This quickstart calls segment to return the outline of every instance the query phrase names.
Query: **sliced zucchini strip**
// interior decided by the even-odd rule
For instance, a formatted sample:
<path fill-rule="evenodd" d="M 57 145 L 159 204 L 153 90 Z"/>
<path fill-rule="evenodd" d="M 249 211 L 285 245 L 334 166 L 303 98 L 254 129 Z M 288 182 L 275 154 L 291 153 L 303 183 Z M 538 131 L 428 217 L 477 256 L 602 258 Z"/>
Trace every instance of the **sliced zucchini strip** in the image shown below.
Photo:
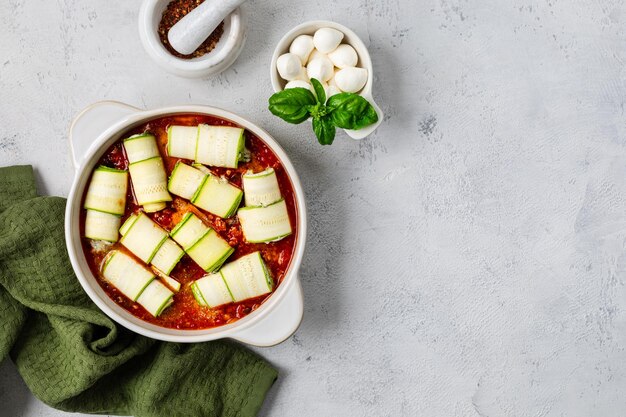
<path fill-rule="evenodd" d="M 235 250 L 212 229 L 207 226 L 196 216 L 192 213 L 187 213 L 175 228 L 170 232 L 172 237 L 198 265 L 208 272 L 211 272 L 219 268 L 223 263 Z"/>
<path fill-rule="evenodd" d="M 128 180 L 128 172 L 101 166 L 94 170 L 86 196 L 84 206 L 86 209 L 95 210 L 107 213 L 119 215 L 123 215 L 125 210 Z"/>
<path fill-rule="evenodd" d="M 265 170 L 255 174 L 251 173 L 247 173 L 242 176 L 243 187 L 245 194 L 245 206 L 267 206 L 276 202 L 282 198 L 276 174 L 273 168 L 268 168 Z"/>
<path fill-rule="evenodd" d="M 206 165 L 231 168 L 237 168 L 240 156 L 243 151 L 245 141 L 243 128 L 230 127 L 226 126 L 213 126 L 204 124 L 200 124 L 198 128 L 197 147 L 195 157 L 195 161 Z"/>
<path fill-rule="evenodd" d="M 122 225 L 119 229 L 119 233 L 123 236 L 128 230 L 135 221 L 137 220 L 138 216 L 137 214 L 131 214 Z"/>
<path fill-rule="evenodd" d="M 125 232 L 120 242 L 124 246 L 137 257 L 146 263 L 150 263 L 159 249 L 168 238 L 168 233 L 158 225 L 150 219 L 147 215 L 140 213 L 135 220 Z"/>
<path fill-rule="evenodd" d="M 238 216 L 245 239 L 249 242 L 254 243 L 277 241 L 291 234 L 292 230 L 285 200 L 281 200 L 266 207 L 244 207 L 238 210 Z"/>
<path fill-rule="evenodd" d="M 171 290 L 175 293 L 179 292 L 181 285 L 178 281 L 172 278 L 171 277 L 160 270 L 153 265 L 152 268 L 153 271 L 162 282 Z"/>
<path fill-rule="evenodd" d="M 165 202 L 160 202 L 158 203 L 144 204 L 143 208 L 146 213 L 151 213 L 159 211 L 165 209 L 167 206 Z"/>
<path fill-rule="evenodd" d="M 169 156 L 174 157 L 191 160 L 195 158 L 198 133 L 198 126 L 169 126 L 167 131 L 168 137 L 167 151 Z"/>
<path fill-rule="evenodd" d="M 171 193 L 189 200 L 192 200 L 208 176 L 199 170 L 183 163 L 178 162 L 173 170 L 168 183 L 168 189 Z"/>
<path fill-rule="evenodd" d="M 124 140 L 123 143 L 127 158 L 130 164 L 131 164 L 155 157 L 160 156 L 157 144 L 156 139 L 152 134 L 145 133 L 132 136 Z"/>
<path fill-rule="evenodd" d="M 142 205 L 146 205 L 173 200 L 167 190 L 167 177 L 162 158 L 159 156 L 130 164 L 129 169 L 136 199 L 138 204 Z"/>
<path fill-rule="evenodd" d="M 146 212 L 155 212 L 166 208 L 165 201 L 171 201 L 171 197 L 167 191 L 167 177 L 163 162 L 157 146 L 156 138 L 150 134 L 141 134 L 132 136 L 124 140 L 124 147 L 130 164 L 129 167 L 133 188 L 139 205 L 143 205 Z"/>
<path fill-rule="evenodd" d="M 151 261 L 151 264 L 167 275 L 173 270 L 185 253 L 172 239 L 167 238 L 163 243 L 154 256 Z"/>
<path fill-rule="evenodd" d="M 263 260 L 260 252 L 255 252 L 244 256 L 224 266 L 220 272 L 235 302 L 237 302 L 269 293 L 273 290 L 273 280 Z"/>
<path fill-rule="evenodd" d="M 173 297 L 174 293 L 158 280 L 153 280 L 145 289 L 136 300 L 142 306 L 151 314 L 155 317 L 158 317 L 162 312 L 162 311 L 173 303 Z"/>
<path fill-rule="evenodd" d="M 170 277 L 165 275 L 160 277 L 167 286 L 176 293 L 180 291 L 181 286 L 180 282 Z"/>
<path fill-rule="evenodd" d="M 200 278 L 191 285 L 195 286 L 195 290 L 192 288 L 197 301 L 202 305 L 205 305 L 212 308 L 225 304 L 230 303 L 234 301 L 230 292 L 224 281 L 223 277 L 220 273 L 216 273 Z M 200 296 L 200 300 L 198 299 L 198 295 Z"/>
<path fill-rule="evenodd" d="M 212 175 L 212 172 L 205 166 L 199 163 L 193 163 L 192 166 L 205 174 L 210 175 Z"/>
<path fill-rule="evenodd" d="M 243 195 L 243 191 L 226 180 L 213 175 L 209 175 L 191 201 L 196 206 L 220 217 L 225 218 L 231 217 L 236 211 L 240 204 Z"/>
<path fill-rule="evenodd" d="M 194 297 L 200 306 L 208 306 L 207 302 L 204 299 L 197 286 L 195 282 L 190 285 L 190 288 Z"/>
<path fill-rule="evenodd" d="M 186 250 L 186 252 L 201 268 L 208 272 L 212 272 L 218 269 L 234 251 L 234 249 L 212 229 L 209 228 L 207 233 L 196 243 L 193 246 Z"/>
<path fill-rule="evenodd" d="M 103 277 L 115 287 L 123 294 L 135 302 L 145 289 L 155 278 L 154 273 L 128 255 L 118 250 L 115 250 L 110 252 L 102 268 Z"/>
<path fill-rule="evenodd" d="M 171 239 L 168 236 L 156 252 L 150 262 L 161 276 L 168 276 L 173 269 L 184 255 L 184 251 Z M 139 215 L 133 214 L 127 219 L 119 230 L 120 233 L 123 237 L 130 228 L 139 217 Z"/>
<path fill-rule="evenodd" d="M 209 228 L 196 216 L 192 212 L 187 212 L 169 235 L 185 250 L 189 249 L 203 237 L 208 232 Z"/>
<path fill-rule="evenodd" d="M 91 210 L 87 210 L 85 220 L 85 237 L 94 240 L 103 240 L 111 242 L 116 242 L 118 239 L 118 230 L 120 227 L 121 217 L 117 215 Z"/>

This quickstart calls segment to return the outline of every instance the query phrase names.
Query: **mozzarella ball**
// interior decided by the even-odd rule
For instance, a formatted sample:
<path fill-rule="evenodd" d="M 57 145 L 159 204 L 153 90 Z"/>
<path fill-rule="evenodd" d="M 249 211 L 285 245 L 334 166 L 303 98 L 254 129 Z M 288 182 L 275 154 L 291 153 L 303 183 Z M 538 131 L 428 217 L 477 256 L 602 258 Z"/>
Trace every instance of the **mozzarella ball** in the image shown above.
<path fill-rule="evenodd" d="M 349 67 L 340 70 L 336 72 L 334 79 L 337 86 L 340 89 L 345 92 L 356 93 L 364 87 L 367 81 L 368 73 L 366 69 L 362 68 Z"/>
<path fill-rule="evenodd" d="M 310 55 L 314 48 L 313 37 L 309 35 L 300 35 L 294 39 L 289 48 L 289 52 L 296 55 L 300 58 L 302 65 L 306 64 L 308 60 Z"/>
<path fill-rule="evenodd" d="M 307 68 L 307 72 L 308 78 L 315 78 L 321 82 L 325 82 L 332 78 L 334 73 L 334 68 L 332 62 L 327 58 L 316 58 L 308 63 Z"/>
<path fill-rule="evenodd" d="M 337 48 L 341 42 L 344 37 L 343 33 L 335 29 L 329 28 L 319 28 L 315 33 L 313 37 L 313 41 L 316 49 L 323 53 L 329 53 Z"/>
<path fill-rule="evenodd" d="M 343 92 L 335 85 L 330 85 L 329 83 L 328 88 L 326 91 L 327 98 L 329 98 L 337 94 L 339 94 Z"/>
<path fill-rule="evenodd" d="M 281 77 L 286 80 L 290 81 L 297 78 L 301 75 L 303 67 L 300 58 L 296 55 L 291 53 L 287 53 L 282 55 L 278 58 L 276 63 L 277 69 Z"/>
<path fill-rule="evenodd" d="M 335 71 L 332 78 L 328 81 L 328 97 L 330 97 L 337 94 L 342 93 L 341 89 L 336 85 L 335 76 L 337 72 L 338 71 Z"/>
<path fill-rule="evenodd" d="M 310 83 L 307 82 L 302 80 L 293 80 L 291 81 L 290 81 L 286 84 L 284 89 L 297 88 L 303 88 L 310 89 L 311 87 Z"/>
<path fill-rule="evenodd" d="M 299 80 L 301 80 L 306 82 L 310 82 L 310 80 L 307 74 L 307 69 L 304 67 L 302 67 L 301 71 L 299 76 L 294 79 Z"/>
<path fill-rule="evenodd" d="M 333 76 L 328 82 L 329 86 L 337 86 L 336 84 L 335 77 L 338 70 L 336 70 L 335 72 L 334 70 Z"/>
<path fill-rule="evenodd" d="M 315 59 L 319 58 L 323 58 L 328 59 L 328 55 L 323 53 L 322 53 L 316 49 L 314 49 L 309 56 L 308 59 L 307 63 L 312 61 Z"/>
<path fill-rule="evenodd" d="M 355 50 L 352 46 L 345 44 L 341 44 L 333 51 L 328 54 L 328 57 L 336 67 L 343 69 L 349 67 L 356 67 L 358 60 L 358 56 Z"/>

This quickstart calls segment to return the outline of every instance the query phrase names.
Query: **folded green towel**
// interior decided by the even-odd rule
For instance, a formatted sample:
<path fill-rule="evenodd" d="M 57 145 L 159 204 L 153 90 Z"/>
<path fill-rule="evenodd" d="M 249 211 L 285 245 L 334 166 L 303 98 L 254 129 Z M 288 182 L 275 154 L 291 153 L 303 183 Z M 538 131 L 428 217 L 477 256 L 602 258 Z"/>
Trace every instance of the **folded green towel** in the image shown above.
<path fill-rule="evenodd" d="M 147 417 L 244 416 L 255 416 L 278 373 L 271 366 L 251 352 L 231 342 L 224 341 L 196 344 L 163 343 L 139 336 L 118 325 L 102 313 L 85 294 L 74 274 L 67 255 L 64 238 L 64 199 L 55 197 L 37 197 L 33 172 L 30 166 L 0 168 L 0 362 L 9 354 L 24 380 L 35 396 L 52 407 L 67 411 Z"/>

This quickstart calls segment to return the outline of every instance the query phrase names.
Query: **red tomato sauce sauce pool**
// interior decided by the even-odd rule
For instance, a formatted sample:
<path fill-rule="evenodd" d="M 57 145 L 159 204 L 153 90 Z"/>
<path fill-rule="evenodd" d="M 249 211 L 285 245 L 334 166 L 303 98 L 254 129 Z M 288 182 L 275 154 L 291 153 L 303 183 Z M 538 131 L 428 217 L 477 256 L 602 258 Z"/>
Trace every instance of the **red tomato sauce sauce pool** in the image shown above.
<path fill-rule="evenodd" d="M 242 256 L 259 250 L 274 280 L 274 291 L 282 281 L 288 269 L 293 253 L 297 236 L 297 210 L 293 186 L 283 165 L 265 143 L 251 132 L 245 130 L 245 146 L 251 153 L 249 162 L 240 162 L 237 168 L 208 167 L 214 174 L 224 177 L 238 187 L 242 188 L 242 174 L 250 170 L 256 173 L 270 167 L 275 169 L 282 195 L 286 203 L 293 231 L 291 235 L 277 242 L 255 244 L 246 242 L 236 215 L 228 219 L 223 219 L 196 207 L 182 198 L 172 195 L 174 201 L 167 203 L 166 209 L 147 215 L 169 232 L 178 223 L 185 213 L 191 211 L 222 236 L 235 250 L 226 262 L 230 262 Z M 181 290 L 174 295 L 174 303 L 155 318 L 141 306 L 123 295 L 103 278 L 100 269 L 103 260 L 109 251 L 116 249 L 131 255 L 119 242 L 110 246 L 104 251 L 97 251 L 92 248 L 89 239 L 83 238 L 82 243 L 84 252 L 90 268 L 100 285 L 111 299 L 138 318 L 163 327 L 179 329 L 205 329 L 231 323 L 249 314 L 260 306 L 271 294 L 214 308 L 202 307 L 196 302 L 189 284 L 207 274 L 185 254 L 169 275 L 181 283 Z M 135 134 L 148 132 L 156 137 L 168 178 L 179 158 L 169 157 L 166 150 L 167 140 L 167 126 L 172 125 L 185 125 L 194 126 L 200 124 L 238 126 L 228 120 L 200 114 L 183 114 L 154 119 L 124 133 L 121 138 L 105 152 L 98 164 L 117 169 L 128 169 L 128 162 L 122 144 L 123 139 Z M 137 205 L 132 188 L 129 183 L 126 207 L 122 222 L 133 213 L 139 212 L 142 208 Z M 86 210 L 82 210 L 81 226 L 83 230 Z"/>

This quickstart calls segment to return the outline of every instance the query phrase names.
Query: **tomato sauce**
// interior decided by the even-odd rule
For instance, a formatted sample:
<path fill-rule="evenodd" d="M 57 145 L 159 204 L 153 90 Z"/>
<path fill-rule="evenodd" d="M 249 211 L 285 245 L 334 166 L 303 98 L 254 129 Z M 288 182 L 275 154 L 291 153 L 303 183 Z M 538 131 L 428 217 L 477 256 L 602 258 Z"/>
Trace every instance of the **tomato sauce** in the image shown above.
<path fill-rule="evenodd" d="M 209 167 L 214 174 L 225 178 L 238 187 L 242 187 L 242 175 L 250 170 L 256 173 L 270 167 L 275 169 L 282 195 L 285 200 L 294 234 L 276 242 L 256 244 L 246 242 L 236 215 L 228 219 L 223 219 L 196 207 L 182 198 L 172 195 L 173 201 L 167 204 L 167 208 L 147 215 L 169 232 L 178 223 L 185 213 L 191 211 L 222 236 L 236 250 L 225 262 L 230 262 L 242 256 L 259 250 L 274 280 L 274 290 L 280 285 L 288 269 L 293 253 L 297 236 L 297 208 L 293 186 L 284 167 L 278 158 L 260 138 L 245 130 L 245 146 L 250 152 L 250 162 L 240 162 L 237 169 L 217 167 Z M 174 295 L 174 303 L 155 318 L 140 305 L 127 298 L 105 280 L 100 271 L 101 264 L 109 251 L 116 249 L 129 253 L 119 242 L 109 246 L 105 251 L 95 251 L 89 239 L 83 238 L 83 250 L 91 270 L 101 286 L 111 299 L 138 318 L 163 327 L 179 329 L 206 329 L 234 322 L 256 310 L 271 294 L 214 308 L 202 307 L 196 301 L 190 288 L 191 283 L 207 274 L 186 254 L 169 275 L 181 283 L 181 290 Z M 238 126 L 232 122 L 216 117 L 198 114 L 182 114 L 155 119 L 122 134 L 122 138 L 148 131 L 156 137 L 168 177 L 179 159 L 167 156 L 167 126 L 172 125 L 183 125 L 194 126 L 200 124 Z M 128 169 L 128 162 L 120 139 L 104 153 L 98 164 L 119 169 Z M 126 206 L 122 222 L 133 213 L 142 211 L 137 204 L 130 182 Z M 84 227 L 85 209 L 80 224 Z"/>

